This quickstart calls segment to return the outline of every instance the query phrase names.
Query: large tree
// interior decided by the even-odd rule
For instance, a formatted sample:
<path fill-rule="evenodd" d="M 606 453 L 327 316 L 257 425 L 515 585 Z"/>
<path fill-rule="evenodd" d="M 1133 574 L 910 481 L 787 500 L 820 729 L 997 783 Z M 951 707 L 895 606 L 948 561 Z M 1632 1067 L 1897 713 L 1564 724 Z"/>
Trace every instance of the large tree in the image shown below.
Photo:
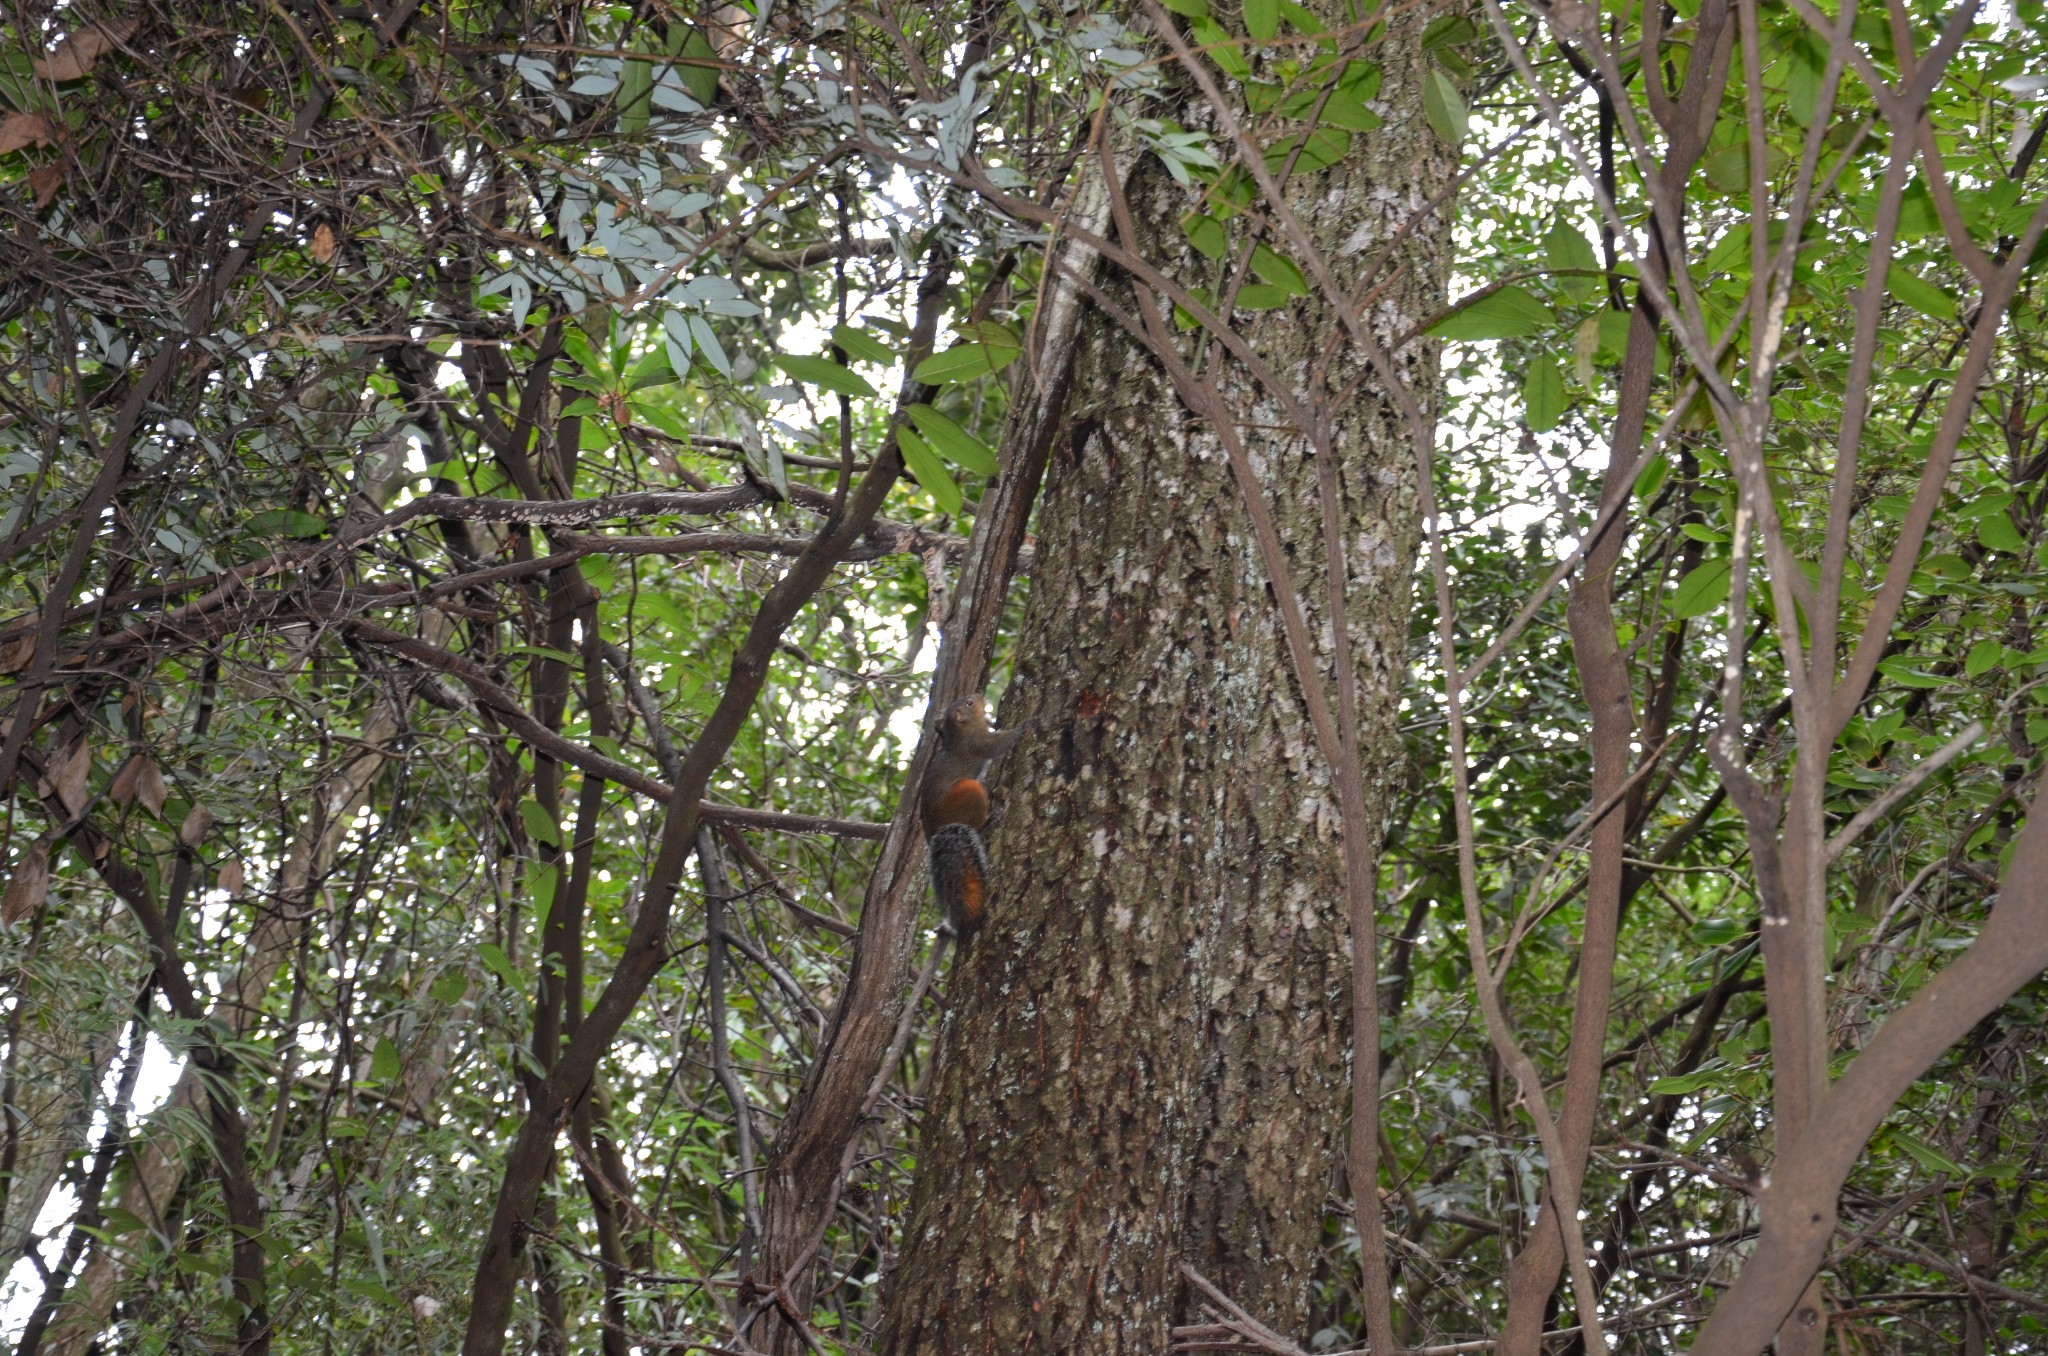
<path fill-rule="evenodd" d="M 0 1330 L 24 1352 L 1093 1350 L 1302 1352 L 1495 1343 L 1497 1351 L 2026 1350 L 2041 1330 L 2048 895 L 2030 811 L 2048 737 L 2039 583 L 2048 532 L 2041 3 L 1394 4 L 499 0 L 31 0 L 0 21 L 0 1253 Z M 964 954 L 935 927 L 914 805 L 934 712 L 987 687 L 1025 735 L 995 774 L 995 913 Z"/>
<path fill-rule="evenodd" d="M 901 1262 L 888 1292 L 888 1352 L 1162 1350 L 1202 1297 L 1180 1270 L 1190 1265 L 1282 1332 L 1302 1329 L 1351 1112 L 1354 945 L 1366 948 L 1362 993 L 1373 994 L 1373 939 L 1347 911 L 1346 848 L 1369 881 L 1402 755 L 1396 727 L 1417 529 L 1417 426 L 1436 406 L 1436 346 L 1419 332 L 1445 300 L 1456 149 L 1424 118 L 1425 31 L 1444 11 L 1415 6 L 1377 29 L 1341 3 L 1291 15 L 1290 43 L 1251 55 L 1238 83 L 1176 42 L 1150 114 L 1219 133 L 1224 170 L 1193 186 L 1107 130 L 1080 176 L 1080 229 L 1114 243 L 1113 257 L 1059 273 L 1050 286 L 1084 294 L 1066 371 L 1038 373 L 1055 398 L 1033 572 L 1002 716 L 1031 727 L 994 784 L 1005 825 L 994 837 L 996 900 L 985 933 L 952 976 Z M 1176 297 L 1210 299 L 1207 325 L 1172 326 Z M 1348 747 L 1325 744 L 1316 726 L 1341 704 Z M 1333 597 L 1342 599 L 1343 645 L 1333 630 Z"/>

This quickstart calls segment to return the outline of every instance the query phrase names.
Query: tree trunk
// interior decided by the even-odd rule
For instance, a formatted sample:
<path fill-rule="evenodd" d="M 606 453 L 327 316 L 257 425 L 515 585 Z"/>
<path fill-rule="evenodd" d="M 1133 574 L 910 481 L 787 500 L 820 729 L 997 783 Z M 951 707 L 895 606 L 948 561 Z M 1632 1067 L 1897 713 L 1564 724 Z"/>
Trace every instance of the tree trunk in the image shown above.
<path fill-rule="evenodd" d="M 956 965 L 902 1256 L 892 1278 L 882 1352 L 1165 1353 L 1171 1326 L 1192 1316 L 1180 1264 L 1192 1265 L 1273 1329 L 1299 1330 L 1345 1137 L 1350 1065 L 1349 962 L 1337 791 L 1310 724 L 1245 507 L 1214 429 L 1191 416 L 1149 348 L 1097 307 L 1085 320 L 1071 394 L 1051 450 L 1031 591 L 1003 722 L 1036 721 L 993 783 L 1004 826 L 990 838 L 996 890 L 986 930 Z M 1405 13 L 1367 54 L 1385 69 L 1375 109 L 1386 121 L 1327 171 L 1293 176 L 1289 204 L 1348 287 L 1407 223 L 1366 318 L 1387 346 L 1443 304 L 1449 212 L 1428 213 L 1456 164 L 1421 116 L 1423 10 Z M 1395 722 L 1416 543 L 1415 446 L 1369 373 L 1361 392 L 1331 412 L 1371 833 L 1376 841 L 1401 755 Z M 1315 459 L 1275 402 L 1233 371 L 1219 371 L 1288 551 L 1327 685 L 1333 676 Z M 1192 197 L 1148 159 L 1123 174 L 1137 239 L 1120 242 L 1188 285 L 1211 282 L 1178 226 Z M 1277 371 L 1302 382 L 1340 332 L 1334 309 L 1315 295 L 1251 316 L 1237 331 Z M 1435 408 L 1436 350 L 1416 342 L 1397 357 L 1423 409 Z M 1340 349 L 1328 387 L 1343 392 L 1365 369 L 1355 351 Z M 1135 316 L 1130 284 L 1106 265 L 1104 296 Z M 1213 119 L 1192 93 L 1178 120 L 1200 126 Z"/>

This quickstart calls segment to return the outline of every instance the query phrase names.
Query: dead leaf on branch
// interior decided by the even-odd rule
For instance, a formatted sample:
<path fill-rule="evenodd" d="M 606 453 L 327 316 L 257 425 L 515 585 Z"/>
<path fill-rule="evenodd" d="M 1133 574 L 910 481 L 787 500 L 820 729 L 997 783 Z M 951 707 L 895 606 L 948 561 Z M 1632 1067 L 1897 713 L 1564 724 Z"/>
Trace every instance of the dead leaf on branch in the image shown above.
<path fill-rule="evenodd" d="M 27 181 L 34 195 L 34 206 L 39 210 L 47 207 L 54 198 L 65 177 L 65 169 L 62 162 L 52 162 L 36 169 L 29 174 Z"/>
<path fill-rule="evenodd" d="M 138 799 L 151 815 L 160 819 L 167 797 L 167 788 L 160 766 L 152 759 L 147 759 L 142 769 L 137 789 Z"/>
<path fill-rule="evenodd" d="M 36 63 L 34 69 L 37 76 L 56 83 L 80 79 L 87 75 L 99 58 L 133 33 L 139 22 L 131 18 L 93 24 L 71 34 L 48 57 Z"/>
<path fill-rule="evenodd" d="M 114 803 L 125 808 L 134 800 L 142 769 L 147 761 L 146 755 L 138 752 L 124 762 L 109 784 L 106 795 Z"/>
<path fill-rule="evenodd" d="M 212 812 L 202 805 L 194 804 L 179 828 L 179 841 L 186 848 L 195 848 L 200 844 L 215 821 Z"/>
<path fill-rule="evenodd" d="M 41 907 L 47 896 L 49 873 L 49 853 L 47 843 L 38 842 L 24 851 L 18 860 L 4 892 L 0 897 L 0 923 L 11 925 L 31 915 Z"/>
<path fill-rule="evenodd" d="M 0 120 L 0 154 L 12 153 L 33 146 L 49 146 L 55 141 L 55 129 L 45 112 L 16 112 Z"/>
<path fill-rule="evenodd" d="M 27 633 L 0 647 L 0 674 L 10 674 L 19 672 L 28 666 L 37 648 L 37 632 L 31 628 Z M 22 620 L 33 629 L 39 620 L 39 613 L 33 613 Z"/>
<path fill-rule="evenodd" d="M 55 794 L 67 813 L 74 817 L 83 815 L 90 804 L 88 778 L 92 764 L 91 753 L 88 742 L 81 740 L 70 754 L 66 755 L 53 771 L 50 778 Z"/>
<path fill-rule="evenodd" d="M 218 878 L 218 888 L 229 897 L 236 897 L 241 894 L 244 883 L 244 868 L 238 860 L 231 860 L 221 868 Z"/>
<path fill-rule="evenodd" d="M 329 223 L 321 222 L 315 229 L 312 235 L 310 249 L 317 262 L 324 265 L 332 260 L 338 249 L 338 241 L 335 231 Z"/>

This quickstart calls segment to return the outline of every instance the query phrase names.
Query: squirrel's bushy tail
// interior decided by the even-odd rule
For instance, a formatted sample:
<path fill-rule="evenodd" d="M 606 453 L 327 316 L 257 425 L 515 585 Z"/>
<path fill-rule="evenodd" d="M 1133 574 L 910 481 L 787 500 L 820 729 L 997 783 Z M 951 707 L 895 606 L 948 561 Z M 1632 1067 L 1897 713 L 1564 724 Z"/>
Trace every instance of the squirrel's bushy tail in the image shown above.
<path fill-rule="evenodd" d="M 937 898 L 963 949 L 984 921 L 988 899 L 989 862 L 980 834 L 966 823 L 941 825 L 928 839 L 930 877 Z"/>

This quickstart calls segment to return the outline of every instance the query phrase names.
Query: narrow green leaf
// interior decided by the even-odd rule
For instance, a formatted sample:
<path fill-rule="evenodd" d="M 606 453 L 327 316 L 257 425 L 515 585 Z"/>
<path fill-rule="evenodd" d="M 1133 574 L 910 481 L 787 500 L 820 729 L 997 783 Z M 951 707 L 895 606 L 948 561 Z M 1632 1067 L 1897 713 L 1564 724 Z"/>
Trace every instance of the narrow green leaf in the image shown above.
<path fill-rule="evenodd" d="M 869 333 L 844 324 L 838 324 L 830 331 L 833 342 L 850 356 L 859 360 L 886 366 L 894 364 L 897 355 Z"/>
<path fill-rule="evenodd" d="M 843 366 L 820 356 L 777 355 L 776 362 L 781 369 L 795 379 L 831 392 L 853 396 L 875 396 L 875 390 L 865 379 Z"/>
<path fill-rule="evenodd" d="M 1726 1071 L 1720 1068 L 1699 1070 L 1687 1075 L 1659 1078 L 1650 1083 L 1648 1090 L 1652 1095 L 1685 1095 L 1712 1086 L 1718 1082 Z"/>
<path fill-rule="evenodd" d="M 636 392 L 647 388 L 670 384 L 685 374 L 675 371 L 664 346 L 649 352 L 636 361 L 628 373 L 625 382 L 626 389 L 630 392 Z"/>
<path fill-rule="evenodd" d="M 386 1083 L 394 1081 L 401 1073 L 401 1060 L 398 1046 L 387 1036 L 380 1036 L 374 1048 L 371 1065 L 370 1076 L 375 1082 Z"/>
<path fill-rule="evenodd" d="M 1210 259 L 1220 259 L 1228 252 L 1228 234 L 1224 225 L 1213 216 L 1200 213 L 1191 213 L 1180 221 L 1181 228 L 1197 251 Z"/>
<path fill-rule="evenodd" d="M 1966 1169 L 1931 1145 L 1903 1132 L 1894 1130 L 1890 1136 L 1894 1143 L 1923 1168 L 1931 1172 L 1942 1173 L 1957 1179 L 1963 1179 L 1969 1175 Z"/>
<path fill-rule="evenodd" d="M 899 428 L 897 438 L 906 466 L 924 489 L 929 492 L 942 510 L 948 513 L 958 513 L 964 502 L 963 494 L 940 459 L 918 434 L 908 429 Z"/>
<path fill-rule="evenodd" d="M 1365 105 L 1363 100 L 1348 92 L 1341 89 L 1333 92 L 1323 106 L 1319 123 L 1355 132 L 1369 132 L 1381 126 L 1383 120 Z"/>
<path fill-rule="evenodd" d="M 1940 321 L 1954 321 L 1958 311 L 1954 300 L 1943 290 L 1929 283 L 1902 265 L 1893 263 L 1887 273 L 1887 289 L 1901 302 L 1924 315 Z"/>
<path fill-rule="evenodd" d="M 989 447 L 968 433 L 952 419 L 928 405 L 912 404 L 906 412 L 924 439 L 939 453 L 965 469 L 986 476 L 996 475 L 998 468 L 996 457 Z"/>
<path fill-rule="evenodd" d="M 1450 80 L 1442 71 L 1432 69 L 1425 77 L 1423 95 L 1425 117 L 1439 137 L 1453 146 L 1460 146 L 1469 133 L 1469 117 L 1464 100 Z"/>
<path fill-rule="evenodd" d="M 973 380 L 997 372 L 1017 357 L 1020 350 L 1015 348 L 1000 348 L 978 343 L 964 343 L 928 358 L 918 365 L 913 374 L 917 381 L 932 384 Z"/>
<path fill-rule="evenodd" d="M 1225 74 L 1240 80 L 1248 79 L 1250 74 L 1249 62 L 1233 37 L 1211 18 L 1203 17 L 1192 21 L 1190 28 L 1193 35 L 1209 57 Z"/>
<path fill-rule="evenodd" d="M 503 949 L 492 943 L 481 943 L 478 948 L 478 955 L 483 964 L 507 986 L 515 989 L 520 986 L 521 980 L 518 972 Z"/>
<path fill-rule="evenodd" d="M 1161 0 L 1167 10 L 1193 18 L 1204 18 L 1208 16 L 1209 8 L 1206 0 Z"/>
<path fill-rule="evenodd" d="M 1243 10 L 1247 31 L 1253 39 L 1262 42 L 1270 41 L 1277 35 L 1279 24 L 1279 0 L 1244 0 Z"/>
<path fill-rule="evenodd" d="M 1255 246 L 1250 262 L 1253 273 L 1264 281 L 1293 296 L 1307 295 L 1310 287 L 1301 269 L 1289 259 L 1262 243 Z"/>
<path fill-rule="evenodd" d="M 520 814 L 528 835 L 537 842 L 559 847 L 561 843 L 560 829 L 553 817 L 533 799 L 528 798 L 520 802 Z"/>
<path fill-rule="evenodd" d="M 1532 363 L 1525 375 L 1523 393 L 1525 408 L 1525 423 L 1532 432 L 1543 433 L 1555 428 L 1562 418 L 1568 404 L 1562 370 L 1556 362 L 1545 358 Z"/>
<path fill-rule="evenodd" d="M 1235 304 L 1238 309 L 1247 310 L 1277 309 L 1286 306 L 1291 295 L 1282 288 L 1268 284 L 1257 283 L 1244 286 L 1238 290 Z"/>

